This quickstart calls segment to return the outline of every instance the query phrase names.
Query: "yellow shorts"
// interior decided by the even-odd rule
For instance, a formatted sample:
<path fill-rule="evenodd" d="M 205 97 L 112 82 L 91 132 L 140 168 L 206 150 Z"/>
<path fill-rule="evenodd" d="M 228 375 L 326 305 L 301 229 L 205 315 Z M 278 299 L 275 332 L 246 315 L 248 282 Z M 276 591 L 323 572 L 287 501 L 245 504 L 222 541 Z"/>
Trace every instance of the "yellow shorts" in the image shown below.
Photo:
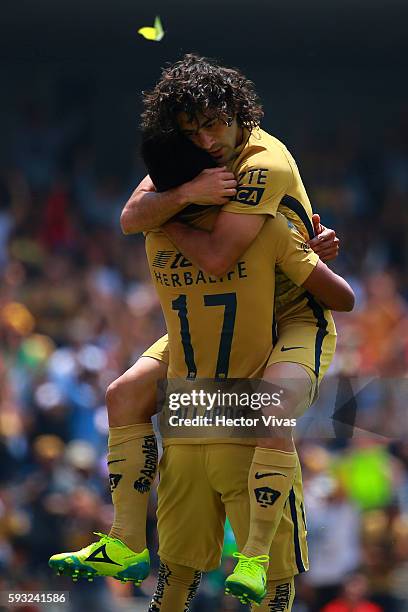
<path fill-rule="evenodd" d="M 222 551 L 225 517 L 228 516 L 236 538 L 238 550 L 241 550 L 247 538 L 249 522 L 249 499 L 247 490 L 248 476 L 254 450 L 253 446 L 230 443 L 223 444 L 171 444 L 165 447 L 160 467 L 161 478 L 158 493 L 158 525 L 160 545 L 159 552 L 162 559 L 207 572 L 219 565 Z M 309 320 L 300 319 L 279 326 L 279 338 L 272 351 L 266 366 L 283 362 L 296 363 L 304 366 L 310 376 L 312 383 L 310 402 L 333 357 L 336 344 L 336 332 L 332 320 L 326 325 L 319 326 Z M 300 464 L 296 472 L 295 483 L 285 506 L 284 513 L 272 544 L 268 579 L 276 580 L 300 573 L 308 569 L 306 532 Z M 163 336 L 143 354 L 168 364 L 169 357 L 167 336 Z"/>
<path fill-rule="evenodd" d="M 337 337 L 334 323 L 331 317 L 324 325 L 320 327 L 315 323 L 313 324 L 309 321 L 300 319 L 296 320 L 290 320 L 286 323 L 281 323 L 278 328 L 278 338 L 270 355 L 267 366 L 269 366 L 275 363 L 288 362 L 298 364 L 305 366 L 307 370 L 313 372 L 318 383 L 322 380 L 330 365 L 334 355 Z M 158 341 L 163 341 L 164 337 Z"/>
<path fill-rule="evenodd" d="M 284 317 L 277 328 L 279 336 L 267 361 L 262 371 L 271 366 L 278 363 L 285 363 L 298 364 L 305 369 L 310 378 L 310 388 L 306 392 L 304 404 L 300 407 L 296 416 L 303 414 L 317 398 L 319 385 L 330 365 L 333 358 L 336 346 L 336 330 L 332 316 L 320 319 L 315 315 L 312 319 L 311 312 L 307 311 L 295 317 L 288 318 L 286 322 Z M 169 364 L 168 335 L 164 335 L 148 349 L 142 355 L 150 357 Z M 291 384 L 295 382 L 294 392 L 297 388 L 297 382 L 288 378 L 286 382 L 287 388 L 291 389 Z M 178 443 L 185 443 L 185 439 L 179 438 Z M 176 443 L 176 439 L 171 441 Z M 210 438 L 206 441 L 211 442 Z"/>
<path fill-rule="evenodd" d="M 278 327 L 278 338 L 272 350 L 266 366 L 283 362 L 295 363 L 305 366 L 307 370 L 313 373 L 319 383 L 327 371 L 333 358 L 336 346 L 336 331 L 332 317 L 327 320 L 311 320 L 308 312 L 305 317 L 289 318 L 287 322 L 283 320 Z M 164 335 L 142 354 L 151 357 L 168 364 L 169 362 L 168 336 Z"/>
<path fill-rule="evenodd" d="M 168 335 L 166 334 L 160 338 L 152 345 L 141 355 L 144 357 L 150 357 L 162 362 L 168 365 L 169 363 Z"/>
<path fill-rule="evenodd" d="M 180 445 L 176 444 L 166 447 L 160 464 L 160 481 L 158 489 L 158 510 L 159 556 L 165 561 L 188 566 L 203 571 L 209 571 L 219 566 L 223 545 L 225 517 L 228 517 L 235 535 L 238 550 L 242 550 L 248 536 L 249 518 L 248 475 L 254 451 L 253 447 L 229 444 Z M 294 484 L 284 508 L 284 512 L 271 548 L 268 578 L 274 580 L 302 573 L 308 569 L 308 561 L 301 470 L 298 462 Z"/>

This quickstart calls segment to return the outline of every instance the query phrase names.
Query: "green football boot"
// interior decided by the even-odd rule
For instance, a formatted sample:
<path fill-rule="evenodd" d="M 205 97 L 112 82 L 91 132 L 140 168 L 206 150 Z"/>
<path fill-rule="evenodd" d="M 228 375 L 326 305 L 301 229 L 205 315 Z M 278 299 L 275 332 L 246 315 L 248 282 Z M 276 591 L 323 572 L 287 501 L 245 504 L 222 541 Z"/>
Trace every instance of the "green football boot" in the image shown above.
<path fill-rule="evenodd" d="M 49 559 L 48 565 L 56 571 L 58 575 L 69 575 L 75 583 L 80 578 L 85 578 L 91 582 L 96 576 L 110 576 L 122 582 L 133 582 L 137 587 L 148 576 L 150 569 L 150 559 L 148 550 L 144 549 L 141 553 L 135 553 L 120 540 L 98 532 L 93 532 L 101 539 L 80 550 L 75 552 L 62 553 L 54 555 Z"/>
<path fill-rule="evenodd" d="M 242 604 L 249 604 L 253 603 L 259 606 L 267 593 L 266 583 L 267 585 L 266 571 L 263 565 L 269 562 L 269 557 L 264 555 L 253 557 L 248 557 L 236 551 L 233 556 L 239 560 L 232 574 L 225 579 L 225 593 L 233 596 L 239 599 Z"/>

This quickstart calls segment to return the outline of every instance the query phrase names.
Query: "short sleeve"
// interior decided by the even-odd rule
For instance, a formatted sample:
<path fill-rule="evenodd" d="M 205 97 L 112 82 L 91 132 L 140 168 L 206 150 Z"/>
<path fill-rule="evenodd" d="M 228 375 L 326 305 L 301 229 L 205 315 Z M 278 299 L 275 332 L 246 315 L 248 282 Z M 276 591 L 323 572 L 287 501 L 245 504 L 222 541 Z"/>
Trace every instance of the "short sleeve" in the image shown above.
<path fill-rule="evenodd" d="M 278 238 L 277 249 L 278 247 L 276 262 L 289 279 L 293 281 L 296 285 L 300 286 L 304 283 L 316 266 L 319 260 L 318 256 L 305 241 L 292 222 L 279 213 L 277 218 Z"/>
<path fill-rule="evenodd" d="M 273 160 L 266 150 L 259 154 L 253 155 L 243 164 L 242 168 L 237 169 L 236 174 L 238 184 L 237 193 L 222 209 L 227 212 L 247 214 L 266 214 L 275 216 L 282 197 L 288 192 L 293 180 L 292 170 L 288 161 L 285 156 Z"/>

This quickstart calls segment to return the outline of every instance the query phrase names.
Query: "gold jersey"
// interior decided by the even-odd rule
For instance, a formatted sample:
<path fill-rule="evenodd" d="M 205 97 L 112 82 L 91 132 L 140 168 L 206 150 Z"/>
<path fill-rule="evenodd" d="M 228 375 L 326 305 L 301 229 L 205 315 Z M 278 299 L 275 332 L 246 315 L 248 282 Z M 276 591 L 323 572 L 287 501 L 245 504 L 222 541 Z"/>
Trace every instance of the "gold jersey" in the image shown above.
<path fill-rule="evenodd" d="M 227 378 L 261 378 L 273 345 L 274 300 L 275 294 L 275 264 L 279 265 L 281 270 L 296 286 L 300 286 L 310 274 L 320 259 L 308 246 L 291 221 L 275 211 L 275 216 L 267 219 L 257 237 L 231 270 L 221 278 L 212 277 L 196 267 L 181 254 L 161 231 L 150 231 L 146 237 L 146 249 L 151 275 L 160 299 L 167 326 L 169 342 L 169 378 L 208 378 L 221 380 Z M 212 206 L 195 219 L 194 225 L 203 229 L 212 229 L 217 213 Z"/>
<path fill-rule="evenodd" d="M 266 214 L 275 216 L 278 211 L 293 222 L 305 241 L 314 237 L 312 221 L 312 208 L 295 161 L 283 143 L 259 128 L 250 132 L 244 130 L 242 143 L 236 148 L 236 156 L 229 167 L 238 180 L 237 194 L 228 204 L 223 207 L 224 211 L 240 214 Z M 301 312 L 306 304 L 304 292 L 293 283 L 279 265 L 276 270 L 276 297 L 275 308 L 277 322 L 282 317 Z"/>

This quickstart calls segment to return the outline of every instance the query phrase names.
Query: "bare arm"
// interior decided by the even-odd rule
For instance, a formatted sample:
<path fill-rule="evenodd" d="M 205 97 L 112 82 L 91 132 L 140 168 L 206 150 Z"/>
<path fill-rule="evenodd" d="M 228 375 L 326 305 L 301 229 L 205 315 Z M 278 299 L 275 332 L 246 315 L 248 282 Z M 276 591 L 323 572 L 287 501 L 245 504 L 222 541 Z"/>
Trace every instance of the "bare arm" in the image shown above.
<path fill-rule="evenodd" d="M 194 228 L 179 222 L 170 222 L 161 227 L 169 238 L 185 256 L 206 273 L 219 277 L 229 271 L 239 258 L 247 249 L 256 237 L 265 222 L 266 215 L 250 215 L 220 212 L 211 232 Z"/>
<path fill-rule="evenodd" d="M 187 205 L 187 201 L 180 187 L 161 193 L 156 192 L 154 185 L 148 174 L 139 184 L 123 208 L 120 219 L 121 228 L 124 234 L 131 234 L 156 228 L 167 221 L 171 217 L 178 213 L 181 209 Z"/>
<path fill-rule="evenodd" d="M 166 224 L 162 228 L 171 240 L 187 258 L 209 274 L 221 276 L 231 269 L 237 260 L 253 241 L 262 227 L 266 217 L 265 215 L 241 215 L 221 211 L 211 232 L 193 228 L 180 222 L 170 222 Z M 337 256 L 339 242 L 334 231 L 320 225 L 320 219 L 319 215 L 313 215 L 315 231 L 319 236 L 309 243 L 312 249 L 325 261 L 332 259 Z M 320 254 L 323 247 L 323 256 Z"/>
<path fill-rule="evenodd" d="M 123 234 L 131 234 L 154 229 L 162 225 L 179 212 L 189 203 L 194 203 L 208 205 L 224 205 L 230 197 L 236 194 L 236 181 L 234 175 L 224 168 L 213 168 L 204 170 L 194 179 L 175 188 L 162 192 L 157 192 L 153 183 L 148 175 L 143 179 L 131 196 L 122 211 L 120 221 Z"/>
<path fill-rule="evenodd" d="M 354 293 L 349 284 L 341 277 L 328 268 L 322 261 L 319 261 L 316 266 L 302 286 L 309 292 L 318 299 L 330 309 L 340 311 L 349 311 L 353 310 L 355 298 Z"/>
<path fill-rule="evenodd" d="M 201 269 L 211 275 L 220 277 L 230 269 L 247 249 L 259 233 L 266 219 L 266 215 L 249 215 L 229 213 L 221 211 L 218 216 L 212 231 L 210 232 L 194 228 L 179 222 L 170 222 L 164 225 L 162 229 L 170 239 L 185 256 Z M 345 280 L 330 270 L 323 262 L 319 261 L 302 286 L 331 309 L 341 311 L 349 311 L 353 309 L 354 303 L 354 294 L 351 288 Z"/>
<path fill-rule="evenodd" d="M 255 215 L 237 214 L 221 211 L 211 232 L 189 226 L 180 222 L 171 221 L 165 224 L 162 229 L 183 254 L 186 257 L 204 271 L 215 276 L 221 276 L 231 269 L 238 259 L 247 249 L 262 227 L 267 215 Z M 316 221 L 315 226 L 315 233 L 332 232 L 335 237 L 334 230 L 328 230 L 322 226 L 318 229 Z M 339 247 L 333 241 L 331 235 L 328 241 L 330 252 Z M 310 244 L 313 250 L 319 251 L 315 244 Z M 318 218 L 318 214 L 313 216 Z"/>

